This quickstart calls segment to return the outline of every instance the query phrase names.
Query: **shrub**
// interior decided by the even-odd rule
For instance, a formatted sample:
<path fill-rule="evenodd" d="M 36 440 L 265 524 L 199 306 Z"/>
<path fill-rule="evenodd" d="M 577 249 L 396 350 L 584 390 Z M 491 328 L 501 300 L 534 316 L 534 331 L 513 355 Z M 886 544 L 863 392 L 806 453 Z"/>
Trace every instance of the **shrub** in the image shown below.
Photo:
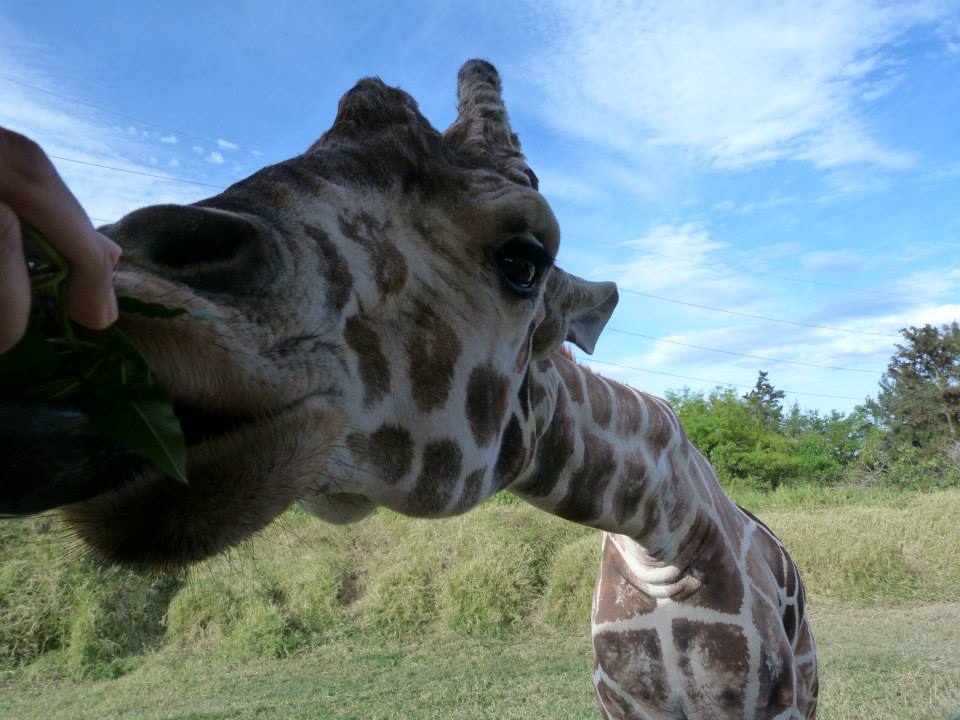
<path fill-rule="evenodd" d="M 452 568 L 447 576 L 439 598 L 439 610 L 447 626 L 455 631 L 473 635 L 500 636 L 528 615 L 537 597 L 538 584 L 535 570 L 536 556 L 528 544 L 518 543 L 513 545 L 483 544 L 472 557 Z"/>
<path fill-rule="evenodd" d="M 600 557 L 600 535 L 595 532 L 562 548 L 555 557 L 548 579 L 545 598 L 544 622 L 560 629 L 575 628 L 586 628 L 590 620 L 592 601 Z"/>
<path fill-rule="evenodd" d="M 118 568 L 104 567 L 90 558 L 69 557 L 64 551 L 64 537 L 50 518 L 40 517 L 0 526 L 0 548 L 4 553 L 0 571 L 0 667 L 14 667 L 28 663 L 51 651 L 61 651 L 58 670 L 74 676 L 113 677 L 125 671 L 125 659 L 156 646 L 163 638 L 163 619 L 169 601 L 179 585 L 179 580 L 169 576 L 146 575 Z"/>

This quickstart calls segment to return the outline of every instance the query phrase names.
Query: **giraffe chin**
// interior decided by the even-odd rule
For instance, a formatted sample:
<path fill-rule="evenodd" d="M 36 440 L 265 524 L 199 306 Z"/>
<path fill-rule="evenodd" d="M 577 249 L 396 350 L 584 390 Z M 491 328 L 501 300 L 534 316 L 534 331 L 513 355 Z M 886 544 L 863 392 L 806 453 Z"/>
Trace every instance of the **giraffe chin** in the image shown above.
<path fill-rule="evenodd" d="M 354 493 L 332 493 L 330 494 L 309 494 L 301 499 L 301 505 L 313 515 L 329 523 L 339 525 L 345 525 L 359 522 L 374 512 L 378 505 L 363 495 Z"/>

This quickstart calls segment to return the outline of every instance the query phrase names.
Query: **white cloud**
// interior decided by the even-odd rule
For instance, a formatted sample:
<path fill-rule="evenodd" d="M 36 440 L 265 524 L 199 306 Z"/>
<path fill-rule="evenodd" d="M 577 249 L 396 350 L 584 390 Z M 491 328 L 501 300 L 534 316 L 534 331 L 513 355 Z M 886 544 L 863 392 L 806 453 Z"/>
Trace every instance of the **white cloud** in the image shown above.
<path fill-rule="evenodd" d="M 205 159 L 209 162 L 219 165 L 224 163 L 224 158 L 222 154 L 216 151 L 212 151 Z"/>
<path fill-rule="evenodd" d="M 50 154 L 124 169 L 144 171 L 149 166 L 127 160 L 132 157 L 150 157 L 151 147 L 135 126 L 122 127 L 102 122 L 94 112 L 87 113 L 72 102 L 9 83 L 4 89 L 3 101 L 0 105 L 0 124 L 33 138 Z M 91 217 L 111 222 L 136 208 L 151 204 L 189 202 L 202 197 L 202 191 L 177 183 L 58 160 L 54 160 L 59 172 Z M 55 73 L 48 70 L 50 58 L 55 56 L 51 49 L 22 42 L 16 27 L 0 18 L 0 64 L 5 74 L 28 84 L 52 89 L 69 96 L 82 97 L 81 91 L 58 84 Z"/>
<path fill-rule="evenodd" d="M 619 262 L 598 266 L 590 273 L 591 277 L 615 281 L 623 289 L 655 294 L 667 294 L 704 305 L 712 305 L 730 308 L 745 307 L 757 299 L 758 285 L 748 272 L 739 271 L 725 262 L 718 252 L 731 248 L 728 244 L 713 239 L 706 228 L 696 223 L 687 223 L 680 225 L 661 225 L 651 228 L 644 237 L 620 244 L 629 250 Z"/>
<path fill-rule="evenodd" d="M 193 152 L 199 155 L 203 155 L 205 153 L 205 149 L 203 146 L 199 145 L 194 145 L 192 148 Z"/>
<path fill-rule="evenodd" d="M 912 29 L 945 15 L 947 6 L 934 1 L 891 4 L 861 0 L 829 0 L 817 3 L 793 0 L 781 3 L 750 1 L 715 3 L 704 0 L 594 3 L 557 0 L 546 47 L 535 63 L 537 83 L 546 88 L 540 105 L 547 118 L 565 130 L 591 138 L 608 147 L 643 154 L 649 146 L 668 145 L 691 150 L 703 161 L 721 167 L 738 167 L 780 159 L 804 160 L 824 169 L 855 164 L 901 169 L 912 164 L 912 156 L 878 141 L 859 107 L 865 93 L 876 97 L 891 81 L 890 68 L 896 62 L 896 42 Z"/>
<path fill-rule="evenodd" d="M 540 191 L 549 199 L 559 198 L 577 203 L 594 202 L 603 198 L 605 194 L 596 185 L 581 178 L 560 172 L 555 172 L 548 169 L 538 169 L 537 173 L 540 183 Z"/>
<path fill-rule="evenodd" d="M 170 134 L 160 138 L 160 142 L 167 144 L 178 144 L 179 141 L 176 135 Z"/>
<path fill-rule="evenodd" d="M 228 141 L 224 139 L 218 139 L 217 144 L 219 148 L 227 150 L 236 150 L 239 146 L 236 144 Z"/>
<path fill-rule="evenodd" d="M 180 162 L 176 157 L 172 158 L 168 161 L 168 166 L 173 167 L 175 168 L 180 166 Z"/>
<path fill-rule="evenodd" d="M 775 194 L 769 194 L 765 198 L 755 201 L 738 202 L 728 199 L 714 203 L 711 207 L 712 210 L 723 212 L 734 212 L 740 214 L 749 214 L 758 211 L 779 207 L 797 202 L 797 198 L 790 196 L 783 196 Z"/>
<path fill-rule="evenodd" d="M 804 254 L 800 259 L 803 269 L 809 272 L 837 272 L 854 271 L 863 267 L 866 260 L 857 252 L 849 250 L 833 250 L 831 251 L 815 251 Z"/>
<path fill-rule="evenodd" d="M 255 149 L 250 151 L 251 155 L 259 157 L 262 154 L 260 150 Z"/>

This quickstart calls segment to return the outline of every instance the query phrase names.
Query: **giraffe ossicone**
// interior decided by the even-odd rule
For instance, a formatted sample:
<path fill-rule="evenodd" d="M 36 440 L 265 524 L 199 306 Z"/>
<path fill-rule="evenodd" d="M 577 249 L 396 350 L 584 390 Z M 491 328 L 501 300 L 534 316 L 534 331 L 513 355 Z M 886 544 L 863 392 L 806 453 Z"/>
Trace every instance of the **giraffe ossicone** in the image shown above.
<path fill-rule="evenodd" d="M 594 682 L 604 718 L 813 718 L 817 699 L 816 659 L 799 572 L 784 547 L 764 525 L 731 502 L 665 402 L 589 372 L 563 348 L 568 340 L 589 354 L 618 301 L 614 284 L 583 281 L 555 266 L 560 230 L 508 122 L 497 71 L 486 61 L 466 62 L 458 75 L 458 118 L 443 134 L 433 129 L 410 96 L 374 78 L 362 80 L 342 98 L 333 126 L 301 156 L 264 168 L 218 195 L 189 206 L 161 205 L 136 211 L 102 230 L 125 248 L 115 281 L 120 292 L 147 300 L 207 311 L 210 319 L 121 317 L 120 326 L 145 354 L 175 398 L 188 440 L 188 485 L 175 484 L 150 468 L 100 445 L 83 414 L 70 410 L 21 425 L 20 449 L 33 446 L 39 433 L 56 433 L 59 458 L 41 467 L 29 466 L 38 486 L 48 490 L 95 475 L 108 478 L 110 489 L 63 508 L 63 516 L 87 545 L 110 561 L 148 568 L 180 567 L 226 549 L 268 524 L 295 501 L 328 522 L 357 522 L 379 505 L 419 517 L 443 517 L 467 511 L 504 488 L 547 512 L 605 531 L 593 607 Z"/>

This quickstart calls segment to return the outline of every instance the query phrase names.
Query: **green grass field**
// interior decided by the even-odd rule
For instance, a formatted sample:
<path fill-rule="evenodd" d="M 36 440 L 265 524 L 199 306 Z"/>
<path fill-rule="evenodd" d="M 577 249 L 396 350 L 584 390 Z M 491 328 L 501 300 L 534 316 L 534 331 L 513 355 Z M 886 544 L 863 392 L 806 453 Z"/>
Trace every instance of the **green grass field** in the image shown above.
<path fill-rule="evenodd" d="M 0 718 L 595 718 L 588 630 L 589 601 L 598 550 L 598 535 L 520 505 L 491 503 L 469 515 L 445 521 L 413 521 L 383 512 L 352 528 L 332 528 L 294 511 L 246 549 L 200 566 L 186 579 L 146 578 L 102 567 L 79 557 L 69 541 L 44 519 L 5 523 L 0 535 Z M 802 491 L 739 498 L 759 513 L 787 541 L 806 577 L 821 662 L 821 718 L 948 718 L 960 703 L 960 491 L 918 495 Z"/>

